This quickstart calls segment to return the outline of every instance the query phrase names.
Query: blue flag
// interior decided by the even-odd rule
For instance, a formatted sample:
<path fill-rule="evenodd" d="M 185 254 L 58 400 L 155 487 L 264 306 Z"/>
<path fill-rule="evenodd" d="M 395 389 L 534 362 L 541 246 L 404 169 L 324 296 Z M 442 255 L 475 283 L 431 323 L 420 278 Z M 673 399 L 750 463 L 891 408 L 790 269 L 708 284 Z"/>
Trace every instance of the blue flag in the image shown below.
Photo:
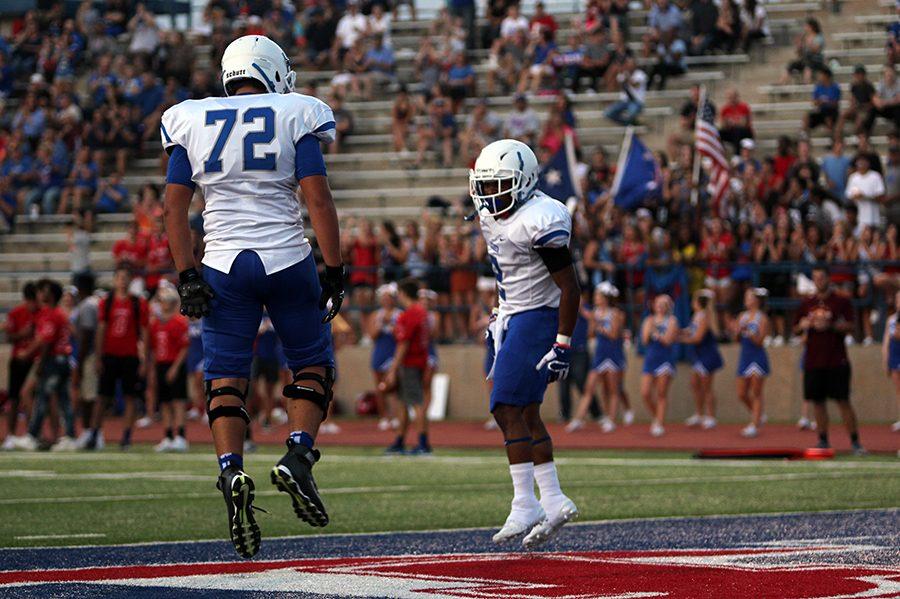
<path fill-rule="evenodd" d="M 538 189 L 558 201 L 565 203 L 572 197 L 578 197 L 580 194 L 576 188 L 576 182 L 573 174 L 574 156 L 570 162 L 568 147 L 564 144 L 546 165 L 542 168 L 538 182 Z"/>
<path fill-rule="evenodd" d="M 655 156 L 636 135 L 630 135 L 630 142 L 627 146 L 627 154 L 619 159 L 619 168 L 621 172 L 617 172 L 613 193 L 614 197 L 614 203 L 622 209 L 630 211 L 639 207 L 649 199 L 654 198 L 659 194 L 662 181 L 661 172 Z"/>

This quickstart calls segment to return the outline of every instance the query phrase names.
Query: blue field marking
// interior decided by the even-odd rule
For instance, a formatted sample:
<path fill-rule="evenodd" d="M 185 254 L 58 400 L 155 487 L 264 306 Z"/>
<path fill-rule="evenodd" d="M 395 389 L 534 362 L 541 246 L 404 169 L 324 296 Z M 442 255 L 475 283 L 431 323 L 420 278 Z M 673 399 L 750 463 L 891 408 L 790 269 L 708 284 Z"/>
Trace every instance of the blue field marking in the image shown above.
<path fill-rule="evenodd" d="M 800 544 L 822 542 L 862 546 L 866 549 L 848 555 L 837 553 L 815 556 L 814 562 L 838 565 L 900 567 L 900 509 L 867 510 L 792 514 L 627 520 L 568 525 L 545 549 L 552 552 L 740 549 L 789 543 Z M 262 549 L 254 561 L 404 555 L 459 554 L 488 554 L 515 551 L 515 547 L 494 545 L 490 540 L 491 529 L 344 535 L 317 535 L 263 540 Z M 229 542 L 215 541 L 53 548 L 0 549 L 0 571 L 39 571 L 114 566 L 148 566 L 159 564 L 239 562 Z M 0 586 L 0 597 L 42 598 L 55 597 L 225 597 L 252 596 L 238 591 L 85 583 L 43 583 L 24 586 Z M 310 595 L 320 599 L 329 595 Z"/>

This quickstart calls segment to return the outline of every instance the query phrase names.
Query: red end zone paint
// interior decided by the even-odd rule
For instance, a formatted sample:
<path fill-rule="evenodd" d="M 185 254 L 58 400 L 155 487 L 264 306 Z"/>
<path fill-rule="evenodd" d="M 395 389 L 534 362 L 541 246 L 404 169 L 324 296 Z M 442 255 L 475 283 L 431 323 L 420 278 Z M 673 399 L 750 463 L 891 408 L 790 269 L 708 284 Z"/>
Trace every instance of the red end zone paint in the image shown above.
<path fill-rule="evenodd" d="M 599 597 L 613 599 L 664 597 L 668 599 L 831 599 L 900 597 L 900 568 L 823 564 L 830 556 L 865 551 L 870 547 L 818 544 L 724 550 L 478 554 L 233 562 L 111 567 L 44 571 L 0 571 L 0 585 L 52 582 L 78 582 L 206 590 L 236 588 L 246 591 L 313 591 L 341 596 L 389 596 L 398 598 L 460 597 L 467 598 L 576 598 Z"/>

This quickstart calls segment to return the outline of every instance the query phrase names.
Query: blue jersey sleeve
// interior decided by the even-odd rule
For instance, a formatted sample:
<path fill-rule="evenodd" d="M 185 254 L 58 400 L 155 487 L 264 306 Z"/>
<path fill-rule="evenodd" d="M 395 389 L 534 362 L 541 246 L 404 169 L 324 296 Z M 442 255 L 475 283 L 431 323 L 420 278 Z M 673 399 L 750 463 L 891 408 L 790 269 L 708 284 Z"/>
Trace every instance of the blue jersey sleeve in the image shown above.
<path fill-rule="evenodd" d="M 316 175 L 326 176 L 326 167 L 320 144 L 320 139 L 314 134 L 306 134 L 295 144 L 295 177 L 299 181 L 306 177 Z"/>
<path fill-rule="evenodd" d="M 193 190 L 196 186 L 192 179 L 192 168 L 185 148 L 180 145 L 175 145 L 171 149 L 167 170 L 166 179 L 166 183 L 173 183 L 183 185 Z"/>

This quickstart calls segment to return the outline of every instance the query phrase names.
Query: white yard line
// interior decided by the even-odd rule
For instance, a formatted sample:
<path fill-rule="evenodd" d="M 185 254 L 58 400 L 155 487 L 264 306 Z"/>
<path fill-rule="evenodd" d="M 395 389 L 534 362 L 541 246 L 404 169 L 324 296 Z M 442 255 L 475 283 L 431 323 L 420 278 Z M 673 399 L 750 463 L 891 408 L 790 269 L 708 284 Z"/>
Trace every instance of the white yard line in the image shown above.
<path fill-rule="evenodd" d="M 101 538 L 106 537 L 106 534 L 100 533 L 75 533 L 71 534 L 61 534 L 39 535 L 30 535 L 14 536 L 14 540 L 47 540 L 73 538 Z"/>
<path fill-rule="evenodd" d="M 681 485 L 692 485 L 773 481 L 818 480 L 825 478 L 834 479 L 855 478 L 866 473 L 860 472 L 809 472 L 807 473 L 789 473 L 708 477 L 687 477 L 615 479 L 583 481 L 571 480 L 566 482 L 566 487 L 623 487 Z M 92 503 L 207 498 L 214 498 L 220 495 L 215 492 L 177 492 L 173 493 L 162 493 L 68 497 L 49 496 L 24 498 L 0 498 L 0 505 L 44 504 L 49 503 Z M 423 492 L 433 491 L 447 488 L 441 485 L 390 485 L 388 486 L 369 486 L 322 488 L 323 495 L 363 494 Z M 453 485 L 453 492 L 471 490 L 504 489 L 509 486 L 507 482 L 497 483 L 462 483 Z M 127 479 L 131 477 L 131 473 L 106 474 L 106 479 L 122 478 Z M 278 493 L 273 490 L 256 492 L 257 496 L 274 496 Z M 59 475 L 62 480 L 70 480 L 70 475 Z M 141 479 L 152 480 L 151 476 L 145 476 Z M 209 476 L 201 480 L 212 480 Z"/>

